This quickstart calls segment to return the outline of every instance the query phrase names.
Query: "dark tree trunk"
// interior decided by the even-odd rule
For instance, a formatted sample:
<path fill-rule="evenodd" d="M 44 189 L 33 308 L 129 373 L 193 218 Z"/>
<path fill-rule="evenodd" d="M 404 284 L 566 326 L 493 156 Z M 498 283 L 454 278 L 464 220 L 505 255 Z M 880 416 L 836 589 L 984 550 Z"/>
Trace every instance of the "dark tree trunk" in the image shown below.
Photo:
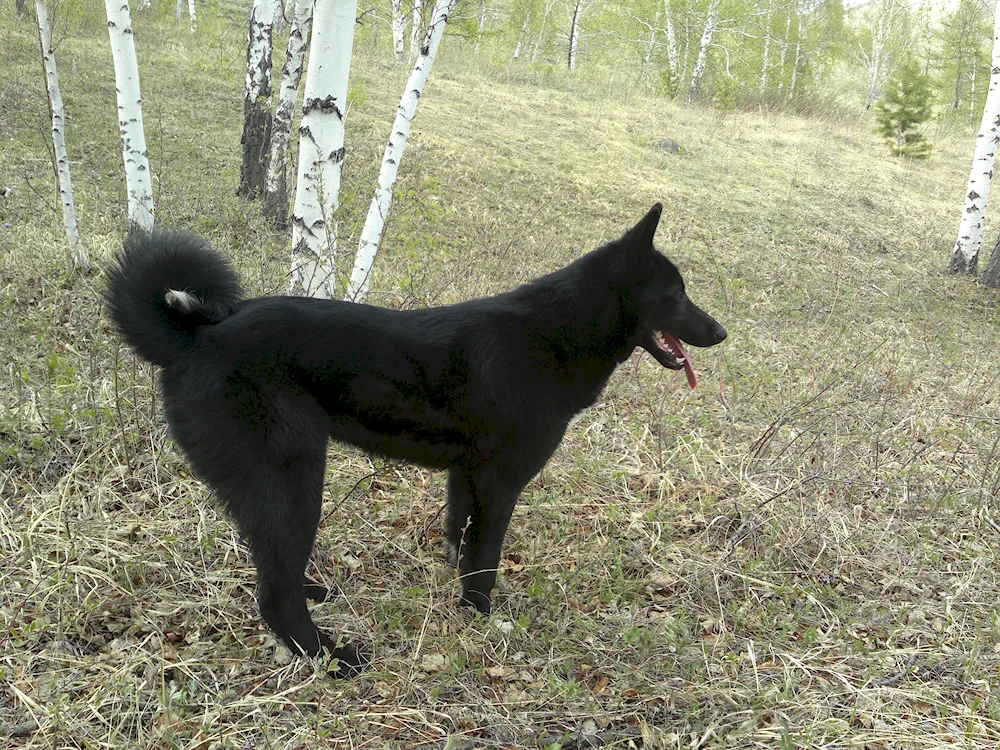
<path fill-rule="evenodd" d="M 244 128 L 241 140 L 243 147 L 243 157 L 240 184 L 236 194 L 254 200 L 263 190 L 266 176 L 272 125 L 272 115 L 266 102 L 256 101 L 251 102 L 248 97 L 244 109 Z"/>
<path fill-rule="evenodd" d="M 978 254 L 968 261 L 961 252 L 953 252 L 947 271 L 950 274 L 962 274 L 975 276 L 978 269 Z"/>
<path fill-rule="evenodd" d="M 277 106 L 273 118 L 269 162 L 262 203 L 265 214 L 275 226 L 282 229 L 288 227 L 289 203 L 287 184 L 287 167 L 291 129 L 298 97 L 299 86 L 305 65 L 306 53 L 311 34 L 313 6 L 300 0 L 296 4 L 286 48 L 286 57 L 282 73 Z"/>
<path fill-rule="evenodd" d="M 272 191 L 264 191 L 263 198 L 263 205 L 264 215 L 268 217 L 275 227 L 281 229 L 288 228 L 289 204 L 287 185 L 287 169 L 283 166 L 277 173 L 277 180 Z"/>
<path fill-rule="evenodd" d="M 248 90 L 244 102 L 244 127 L 241 142 L 243 146 L 243 154 L 240 183 L 236 194 L 253 200 L 264 191 L 270 146 L 273 117 L 271 110 L 272 89 L 271 74 L 271 26 L 268 22 L 265 27 L 267 53 L 262 56 L 255 71 L 250 71 L 259 81 L 259 87 L 257 91 Z M 251 42 L 248 51 L 248 69 L 251 63 L 251 57 L 253 46 L 253 34 L 260 31 L 260 26 L 255 30 L 255 18 L 251 18 Z"/>
<path fill-rule="evenodd" d="M 997 288 L 1000 284 L 1000 237 L 998 237 L 991 256 L 986 268 L 981 277 L 980 283 L 989 288 Z"/>

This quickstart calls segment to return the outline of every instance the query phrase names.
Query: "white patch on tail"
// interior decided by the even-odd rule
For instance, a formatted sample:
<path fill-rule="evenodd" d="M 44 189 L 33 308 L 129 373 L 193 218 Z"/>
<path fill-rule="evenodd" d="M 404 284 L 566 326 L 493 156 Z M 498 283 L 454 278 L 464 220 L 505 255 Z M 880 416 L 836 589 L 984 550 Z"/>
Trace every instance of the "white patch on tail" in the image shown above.
<path fill-rule="evenodd" d="M 166 304 L 170 307 L 178 309 L 184 313 L 189 313 L 201 306 L 202 302 L 195 294 L 187 291 L 168 289 L 164 296 Z"/>

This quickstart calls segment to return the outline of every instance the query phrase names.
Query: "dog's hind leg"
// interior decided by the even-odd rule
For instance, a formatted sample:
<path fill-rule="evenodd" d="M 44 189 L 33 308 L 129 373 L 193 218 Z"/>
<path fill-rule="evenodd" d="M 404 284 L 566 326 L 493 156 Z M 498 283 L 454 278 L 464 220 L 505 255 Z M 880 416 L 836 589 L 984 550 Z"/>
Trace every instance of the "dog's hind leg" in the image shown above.
<path fill-rule="evenodd" d="M 307 599 L 319 603 L 325 602 L 329 594 L 328 589 L 310 578 L 307 575 L 304 580 L 304 594 Z"/>
<path fill-rule="evenodd" d="M 449 543 L 459 551 L 459 571 L 462 581 L 461 603 L 474 607 L 483 614 L 489 614 L 491 607 L 490 592 L 495 584 L 503 540 L 517 499 L 525 483 L 513 482 L 486 470 L 466 472 L 454 467 L 449 472 L 449 498 L 448 533 Z"/>
<path fill-rule="evenodd" d="M 341 677 L 359 669 L 367 660 L 355 645 L 337 648 L 335 642 L 317 629 L 307 609 L 306 598 L 323 599 L 326 589 L 307 579 L 305 573 L 320 519 L 329 425 L 327 414 L 309 394 L 280 379 L 280 369 L 266 375 L 254 372 L 242 378 L 230 376 L 223 389 L 213 389 L 198 380 L 164 379 L 164 392 L 168 419 L 173 434 L 197 472 L 211 486 L 237 524 L 252 553 L 258 575 L 258 602 L 263 618 L 294 654 L 317 656 L 328 650 L 339 662 L 333 674 Z"/>
<path fill-rule="evenodd" d="M 339 661 L 331 675 L 338 677 L 348 676 L 367 664 L 367 659 L 355 644 L 339 647 L 313 623 L 306 605 L 306 596 L 325 594 L 325 589 L 307 580 L 305 570 L 320 518 L 325 451 L 284 462 L 280 467 L 258 466 L 253 476 L 244 476 L 244 492 L 255 493 L 256 497 L 239 504 L 247 513 L 231 508 L 249 542 L 256 565 L 258 577 L 258 601 L 262 616 L 293 653 L 314 657 L 326 650 Z"/>
<path fill-rule="evenodd" d="M 321 510 L 327 439 L 324 425 L 319 420 L 315 427 L 303 413 L 294 427 L 272 419 L 265 429 L 246 430 L 245 423 L 221 432 L 230 436 L 228 442 L 203 443 L 185 449 L 235 520 L 251 549 L 258 576 L 258 602 L 263 618 L 293 653 L 315 657 L 327 650 L 339 661 L 333 676 L 346 676 L 358 670 L 368 661 L 356 645 L 339 647 L 315 626 L 307 608 L 306 599 L 323 600 L 327 589 L 306 578 L 305 571 L 317 531 Z"/>

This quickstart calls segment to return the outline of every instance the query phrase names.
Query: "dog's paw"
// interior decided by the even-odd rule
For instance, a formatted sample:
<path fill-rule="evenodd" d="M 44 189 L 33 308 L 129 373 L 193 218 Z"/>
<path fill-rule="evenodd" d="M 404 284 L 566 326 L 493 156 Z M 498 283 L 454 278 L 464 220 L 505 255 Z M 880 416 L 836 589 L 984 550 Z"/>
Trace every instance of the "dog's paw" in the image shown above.
<path fill-rule="evenodd" d="M 472 607 L 482 614 L 488 616 L 491 611 L 491 600 L 489 595 L 476 591 L 469 590 L 463 593 L 458 602 L 460 606 Z"/>
<path fill-rule="evenodd" d="M 368 667 L 370 663 L 370 658 L 365 648 L 359 644 L 350 643 L 334 649 L 331 654 L 333 660 L 327 673 L 330 678 L 337 679 L 350 678 L 358 674 Z"/>
<path fill-rule="evenodd" d="M 307 599 L 319 603 L 325 602 L 329 594 L 328 589 L 315 582 L 310 579 L 306 578 L 304 585 L 304 592 Z"/>

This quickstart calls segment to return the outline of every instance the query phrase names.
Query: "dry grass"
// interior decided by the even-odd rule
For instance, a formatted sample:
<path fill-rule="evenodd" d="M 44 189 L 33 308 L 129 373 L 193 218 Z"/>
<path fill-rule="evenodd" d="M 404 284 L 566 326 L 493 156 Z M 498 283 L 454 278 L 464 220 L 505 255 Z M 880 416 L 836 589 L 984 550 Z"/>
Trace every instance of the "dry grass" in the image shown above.
<path fill-rule="evenodd" d="M 942 131 L 928 164 L 890 160 L 867 124 L 685 108 L 625 87 L 467 59 L 451 39 L 421 107 L 376 282 L 382 304 L 409 306 L 460 299 L 509 287 L 615 235 L 658 199 L 668 204 L 659 244 L 684 267 L 692 294 L 731 330 L 723 347 L 696 354 L 699 388 L 637 356 L 625 364 L 522 498 L 506 545 L 496 615 L 487 622 L 454 608 L 454 574 L 442 561 L 442 477 L 332 447 L 327 507 L 311 572 L 340 596 L 313 609 L 319 624 L 374 642 L 375 668 L 351 682 L 335 682 L 277 645 L 256 614 L 249 554 L 165 437 L 150 373 L 118 346 L 97 303 L 98 280 L 67 276 L 42 135 L 46 112 L 30 30 L 4 15 L 0 35 L 0 107 L 11 116 L 0 153 L 0 176 L 15 192 L 0 201 L 0 335 L 6 367 L 0 389 L 0 747 L 253 747 L 984 748 L 1000 746 L 1000 565 L 996 303 L 965 280 L 942 276 L 957 221 L 972 140 Z M 288 243 L 236 197 L 243 31 L 206 13 L 196 41 L 163 18 L 139 27 L 144 93 L 160 223 L 195 227 L 232 254 L 253 290 L 281 289 Z M 58 50 L 83 230 L 93 258 L 102 263 L 118 244 L 124 203 L 110 64 L 102 25 L 80 23 Z M 380 149 L 406 73 L 385 62 L 362 34 L 354 72 L 343 230 L 351 248 L 370 194 Z M 685 145 L 679 157 L 654 147 L 665 136 Z"/>

